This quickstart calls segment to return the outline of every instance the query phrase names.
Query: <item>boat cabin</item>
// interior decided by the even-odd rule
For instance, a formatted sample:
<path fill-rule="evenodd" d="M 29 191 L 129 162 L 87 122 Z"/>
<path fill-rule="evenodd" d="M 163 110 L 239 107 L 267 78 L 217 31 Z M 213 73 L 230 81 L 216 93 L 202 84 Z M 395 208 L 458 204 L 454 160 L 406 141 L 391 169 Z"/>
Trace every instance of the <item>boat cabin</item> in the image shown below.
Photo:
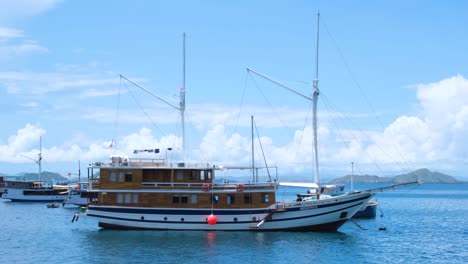
<path fill-rule="evenodd" d="M 98 192 L 98 198 L 92 203 L 97 205 L 143 207 L 176 208 L 265 208 L 275 203 L 275 196 L 276 184 L 272 182 L 262 183 L 249 183 L 245 184 L 224 182 L 220 183 L 215 183 L 215 173 L 222 168 L 205 164 L 169 163 L 153 159 L 126 159 L 113 156 L 109 164 L 100 163 L 94 164 L 89 169 L 90 187 L 88 192 Z M 98 169 L 99 178 L 95 177 Z"/>

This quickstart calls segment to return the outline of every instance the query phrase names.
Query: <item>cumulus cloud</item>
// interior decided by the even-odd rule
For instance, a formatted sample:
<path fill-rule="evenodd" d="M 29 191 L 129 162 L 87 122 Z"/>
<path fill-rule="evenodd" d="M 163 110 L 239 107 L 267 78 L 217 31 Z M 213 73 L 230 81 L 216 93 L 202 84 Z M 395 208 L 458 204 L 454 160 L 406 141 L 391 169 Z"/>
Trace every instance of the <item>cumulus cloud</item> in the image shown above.
<path fill-rule="evenodd" d="M 468 80 L 461 76 L 456 76 L 433 83 L 415 85 L 419 102 L 419 112 L 414 115 L 404 115 L 397 118 L 381 131 L 369 131 L 347 130 L 339 133 L 325 122 L 319 124 L 319 149 L 322 174 L 335 176 L 349 173 L 351 160 L 361 167 L 363 173 L 384 173 L 373 166 L 377 165 L 384 170 L 405 172 L 422 167 L 431 169 L 457 173 L 467 169 L 468 156 L 466 151 L 468 128 Z M 173 134 L 156 137 L 156 131 L 143 127 L 136 132 L 120 137 L 113 148 L 109 148 L 110 140 L 77 140 L 72 143 L 47 147 L 42 151 L 50 162 L 85 160 L 92 162 L 106 159 L 112 154 L 132 155 L 134 149 L 160 148 L 162 152 L 158 157 L 163 157 L 167 148 L 174 148 L 169 154 L 175 160 L 180 160 L 182 141 L 180 137 Z M 226 165 L 249 165 L 251 161 L 251 142 L 250 133 L 242 134 L 231 130 L 235 124 L 225 118 L 232 119 L 234 114 L 221 115 L 207 127 L 198 127 L 202 133 L 201 141 L 191 142 L 194 148 L 187 150 L 187 155 L 191 161 L 216 163 Z M 295 130 L 290 140 L 281 140 L 270 135 L 261 135 L 262 147 L 269 165 L 277 165 L 286 177 L 290 173 L 307 174 L 313 170 L 312 131 L 310 126 Z M 37 155 L 38 137 L 45 134 L 45 130 L 35 125 L 28 124 L 0 146 L 0 156 L 3 162 L 25 162 L 21 155 L 32 156 Z M 255 163 L 263 165 L 263 157 L 260 153 L 260 145 L 255 138 L 256 159 Z M 260 127 L 270 127 L 268 123 L 263 126 L 256 124 Z M 208 117 L 199 117 L 202 121 Z"/>
<path fill-rule="evenodd" d="M 413 116 L 405 115 L 399 117 L 391 123 L 381 132 L 370 132 L 371 140 L 363 144 L 350 143 L 346 148 L 340 150 L 342 154 L 352 154 L 347 157 L 367 163 L 376 163 L 395 168 L 399 167 L 412 168 L 427 167 L 435 169 L 441 169 L 456 172 L 467 168 L 462 161 L 467 159 L 467 150 L 468 140 L 466 136 L 468 132 L 468 104 L 468 81 L 461 74 L 434 83 L 414 85 L 419 103 L 419 112 Z"/>

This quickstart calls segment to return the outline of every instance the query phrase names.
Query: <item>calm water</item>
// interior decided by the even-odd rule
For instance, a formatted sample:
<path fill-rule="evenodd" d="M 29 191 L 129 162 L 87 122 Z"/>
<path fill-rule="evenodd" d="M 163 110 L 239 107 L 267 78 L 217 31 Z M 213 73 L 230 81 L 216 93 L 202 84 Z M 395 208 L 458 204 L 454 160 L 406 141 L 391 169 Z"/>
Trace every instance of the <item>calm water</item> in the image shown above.
<path fill-rule="evenodd" d="M 15 203 L 0 200 L 0 263 L 173 263 L 318 263 L 468 263 L 468 184 L 445 185 L 425 184 L 419 186 L 380 193 L 377 197 L 383 217 L 346 223 L 337 233 L 247 232 L 121 231 L 100 230 L 95 220 L 82 217 L 75 223 L 70 223 L 76 209 L 57 208 L 53 209 L 46 207 L 46 203 Z M 286 196 L 290 196 L 298 191 L 292 188 L 284 190 Z M 378 231 L 379 227 L 386 227 L 387 231 Z"/>

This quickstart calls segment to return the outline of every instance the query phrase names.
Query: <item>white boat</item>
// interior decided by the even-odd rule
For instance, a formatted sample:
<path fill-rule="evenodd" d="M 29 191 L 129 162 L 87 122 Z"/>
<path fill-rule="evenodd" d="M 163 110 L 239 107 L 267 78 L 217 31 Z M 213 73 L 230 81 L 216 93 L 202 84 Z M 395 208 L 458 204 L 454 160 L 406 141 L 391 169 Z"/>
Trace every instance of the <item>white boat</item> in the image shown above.
<path fill-rule="evenodd" d="M 67 198 L 63 201 L 62 205 L 65 206 L 71 206 L 86 207 L 89 203 L 95 201 L 93 200 L 97 198 L 97 193 L 93 192 L 88 192 L 87 187 L 88 183 L 86 182 L 79 182 L 76 186 L 76 187 L 69 190 Z"/>
<path fill-rule="evenodd" d="M 4 186 L 5 188 L 4 177 L 2 176 L 0 176 L 0 194 L 4 194 L 3 193 L 5 189 Z"/>
<path fill-rule="evenodd" d="M 68 192 L 68 188 L 66 185 L 60 186 L 53 186 L 49 184 L 42 181 L 22 181 L 6 180 L 5 183 L 5 190 L 2 195 L 2 199 L 8 199 L 14 202 L 18 202 L 22 201 L 27 202 L 52 202 L 56 201 L 61 202 L 67 197 Z"/>
<path fill-rule="evenodd" d="M 313 98 L 305 97 L 314 103 L 314 115 L 313 124 L 314 132 L 316 175 L 315 183 L 305 184 L 307 193 L 299 194 L 297 199 L 286 201 L 278 199 L 277 194 L 279 183 L 277 178 L 272 179 L 267 169 L 267 180 L 259 181 L 259 173 L 269 167 L 260 168 L 253 165 L 248 167 L 223 167 L 205 163 L 201 164 L 181 162 L 177 163 L 169 163 L 164 159 L 147 159 L 127 158 L 123 156 L 113 156 L 110 161 L 93 163 L 88 169 L 89 191 L 98 195 L 94 203 L 89 203 L 85 215 L 97 219 L 99 227 L 113 229 L 183 230 L 267 231 L 336 231 L 369 201 L 375 195 L 375 190 L 343 192 L 340 187 L 318 185 L 318 166 L 316 104 L 319 93 L 317 74 L 314 82 Z M 217 173 L 223 171 L 223 178 L 226 178 L 226 173 L 237 169 L 250 169 L 252 173 L 252 181 L 234 184 L 227 181 L 217 181 Z M 182 119 L 182 133 L 184 137 L 185 83 L 180 90 L 180 107 L 172 106 L 180 111 Z"/>
<path fill-rule="evenodd" d="M 2 199 L 8 199 L 15 202 L 19 201 L 30 202 L 46 202 L 63 201 L 67 197 L 68 193 L 68 185 L 52 185 L 48 182 L 41 181 L 41 166 L 42 156 L 41 151 L 38 155 L 38 159 L 36 160 L 32 159 L 39 165 L 39 179 L 36 181 L 29 181 L 7 180 L 4 181 L 5 185 L 4 191 L 2 195 Z M 41 142 L 40 144 L 40 150 L 41 148 Z"/>
<path fill-rule="evenodd" d="M 375 218 L 376 216 L 377 208 L 378 204 L 377 200 L 372 200 L 374 201 L 370 201 L 363 206 L 353 217 L 354 218 Z"/>

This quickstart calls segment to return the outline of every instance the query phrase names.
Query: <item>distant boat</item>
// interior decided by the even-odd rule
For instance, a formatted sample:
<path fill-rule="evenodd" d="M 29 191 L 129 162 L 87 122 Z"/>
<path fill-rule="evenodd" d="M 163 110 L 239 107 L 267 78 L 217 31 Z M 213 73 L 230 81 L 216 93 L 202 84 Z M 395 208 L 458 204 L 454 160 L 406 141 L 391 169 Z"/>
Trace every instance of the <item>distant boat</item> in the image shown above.
<path fill-rule="evenodd" d="M 59 201 L 61 202 L 67 197 L 69 186 L 65 185 L 53 185 L 48 182 L 41 181 L 41 176 L 42 166 L 41 168 L 42 157 L 41 138 L 40 141 L 40 150 L 37 160 L 33 159 L 38 165 L 39 169 L 38 180 L 36 181 L 29 181 L 7 180 L 4 181 L 5 185 L 4 191 L 2 195 L 2 199 L 8 199 L 15 202 L 19 201 L 32 202 L 50 202 Z"/>
<path fill-rule="evenodd" d="M 5 189 L 5 185 L 4 178 L 3 176 L 0 176 L 0 194 L 4 194 L 3 193 Z"/>
<path fill-rule="evenodd" d="M 375 218 L 378 204 L 377 200 L 373 200 L 375 201 L 371 201 L 363 205 L 363 207 L 352 217 L 355 218 Z"/>
<path fill-rule="evenodd" d="M 79 182 L 76 187 L 69 190 L 67 198 L 63 201 L 63 206 L 72 205 L 70 206 L 86 207 L 89 203 L 93 203 L 96 201 L 97 197 L 97 193 L 95 192 L 88 192 L 87 188 L 88 184 L 87 182 Z"/>

